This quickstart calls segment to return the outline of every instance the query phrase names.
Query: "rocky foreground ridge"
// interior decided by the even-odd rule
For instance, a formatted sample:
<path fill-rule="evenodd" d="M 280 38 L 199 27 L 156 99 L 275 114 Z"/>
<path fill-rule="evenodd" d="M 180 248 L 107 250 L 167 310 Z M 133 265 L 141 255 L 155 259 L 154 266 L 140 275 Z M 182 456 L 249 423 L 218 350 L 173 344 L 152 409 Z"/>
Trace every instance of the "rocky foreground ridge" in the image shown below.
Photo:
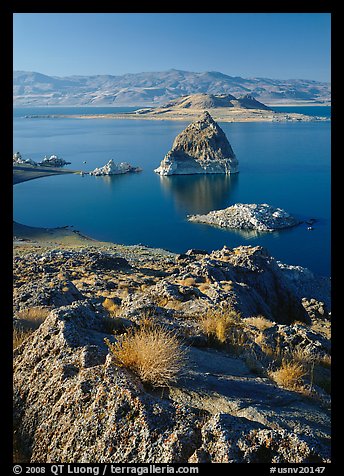
<path fill-rule="evenodd" d="M 201 223 L 224 228 L 230 228 L 248 230 L 255 230 L 261 232 L 269 232 L 294 226 L 300 223 L 297 219 L 293 217 L 283 209 L 273 207 L 267 204 L 244 204 L 238 203 L 225 209 L 212 211 L 203 215 L 198 214 L 188 216 L 188 220 L 192 222 Z"/>
<path fill-rule="evenodd" d="M 44 248 L 16 247 L 14 258 L 14 328 L 18 330 L 30 327 L 29 310 L 45 310 L 45 318 L 14 350 L 14 405 L 15 435 L 23 460 L 34 462 L 114 462 L 119 463 L 160 462 L 164 463 L 191 462 L 324 462 L 330 459 L 329 361 L 330 357 L 330 284 L 328 279 L 316 277 L 307 269 L 280 264 L 261 247 L 224 248 L 210 253 L 200 250 L 191 250 L 181 255 L 143 247 L 95 246 L 56 249 L 52 246 Z M 148 387 L 134 373 L 118 363 L 104 342 L 104 337 L 114 342 L 130 330 L 140 329 L 148 318 L 173 332 L 187 352 L 188 360 L 177 381 L 164 389 Z M 282 355 L 297 358 L 305 366 L 312 364 L 310 373 L 303 376 L 300 388 L 287 388 L 273 379 Z M 232 321 L 222 338 L 205 327 L 206 317 L 214 321 L 229 308 Z"/>
<path fill-rule="evenodd" d="M 190 174 L 203 174 L 216 173 L 229 174 L 238 172 L 238 161 L 224 132 L 207 111 L 205 111 L 198 119 L 187 126 L 175 139 L 172 146 L 172 149 L 168 152 L 155 172 L 161 175 Z"/>

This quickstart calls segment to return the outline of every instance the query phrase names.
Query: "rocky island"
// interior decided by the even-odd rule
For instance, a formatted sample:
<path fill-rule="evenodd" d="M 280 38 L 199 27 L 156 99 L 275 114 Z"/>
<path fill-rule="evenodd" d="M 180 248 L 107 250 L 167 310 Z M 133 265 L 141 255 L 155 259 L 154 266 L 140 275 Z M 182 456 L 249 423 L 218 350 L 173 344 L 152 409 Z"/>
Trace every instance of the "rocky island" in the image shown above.
<path fill-rule="evenodd" d="M 204 111 L 200 118 L 188 125 L 175 139 L 173 143 L 172 148 L 166 155 L 158 168 L 153 171 L 161 175 L 190 174 L 229 174 L 238 172 L 238 161 L 224 132 L 207 111 Z"/>
<path fill-rule="evenodd" d="M 133 166 L 126 162 L 122 162 L 118 164 L 117 164 L 111 159 L 110 159 L 107 164 L 102 167 L 94 169 L 94 170 L 88 173 L 91 175 L 98 176 L 111 175 L 115 175 L 141 171 L 141 169 L 137 167 L 133 167 Z"/>
<path fill-rule="evenodd" d="M 226 228 L 230 228 L 246 230 L 255 230 L 259 232 L 269 232 L 298 225 L 301 222 L 282 209 L 273 207 L 267 204 L 243 204 L 239 203 L 222 210 L 212 211 L 204 215 L 192 215 L 188 216 L 188 221 Z"/>

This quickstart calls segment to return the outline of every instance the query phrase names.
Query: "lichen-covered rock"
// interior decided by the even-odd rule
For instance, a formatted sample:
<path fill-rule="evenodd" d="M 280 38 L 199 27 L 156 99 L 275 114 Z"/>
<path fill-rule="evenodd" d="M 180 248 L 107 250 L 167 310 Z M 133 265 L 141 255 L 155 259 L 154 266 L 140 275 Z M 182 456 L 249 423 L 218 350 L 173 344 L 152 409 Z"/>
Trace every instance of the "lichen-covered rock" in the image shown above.
<path fill-rule="evenodd" d="M 14 364 L 14 394 L 15 424 L 18 428 L 17 437 L 21 444 L 31 455 L 30 462 L 114 462 L 118 463 L 141 462 L 185 462 L 199 445 L 200 431 L 197 424 L 199 417 L 192 409 L 147 393 L 138 379 L 123 368 L 118 367 L 103 342 L 105 336 L 111 339 L 104 329 L 104 317 L 100 311 L 96 311 L 85 301 L 53 311 L 28 342 L 15 351 Z"/>
<path fill-rule="evenodd" d="M 283 430 L 267 429 L 264 425 L 242 418 L 234 417 L 227 414 L 215 414 L 202 428 L 202 445 L 189 459 L 189 463 L 308 463 L 325 461 L 319 456 L 317 445 L 314 439 L 301 436 Z"/>
<path fill-rule="evenodd" d="M 58 307 L 67 305 L 77 300 L 82 300 L 84 295 L 77 289 L 73 283 L 68 279 L 62 280 L 55 277 L 49 278 L 39 278 L 34 281 L 30 281 L 17 288 L 14 288 L 13 296 L 14 302 L 14 309 L 18 310 L 26 308 L 45 306 L 43 307 Z"/>
<path fill-rule="evenodd" d="M 282 353 L 291 355 L 295 349 L 299 349 L 305 357 L 312 358 L 321 358 L 322 356 L 331 354 L 331 342 L 323 336 L 309 328 L 300 324 L 296 324 L 289 326 L 277 324 L 263 331 L 264 343 L 274 349 L 278 347 Z"/>
<path fill-rule="evenodd" d="M 184 129 L 175 139 L 172 146 L 172 149 L 168 152 L 155 172 L 161 175 L 190 174 L 210 174 L 214 173 L 229 174 L 238 172 L 238 161 L 224 132 L 206 110 L 202 116 Z"/>

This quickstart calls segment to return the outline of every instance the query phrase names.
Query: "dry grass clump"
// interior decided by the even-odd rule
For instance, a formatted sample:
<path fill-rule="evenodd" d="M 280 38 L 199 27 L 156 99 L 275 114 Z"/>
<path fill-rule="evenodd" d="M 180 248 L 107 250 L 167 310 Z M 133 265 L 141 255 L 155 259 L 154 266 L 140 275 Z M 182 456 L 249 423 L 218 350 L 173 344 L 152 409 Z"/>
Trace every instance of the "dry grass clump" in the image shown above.
<path fill-rule="evenodd" d="M 328 320 L 321 320 L 317 319 L 319 320 L 312 320 L 311 329 L 316 332 L 319 333 L 328 339 L 331 339 L 331 322 Z"/>
<path fill-rule="evenodd" d="M 211 287 L 209 283 L 200 283 L 199 285 L 198 283 L 198 288 L 202 293 L 207 294 L 207 292 Z"/>
<path fill-rule="evenodd" d="M 331 392 L 331 355 L 327 354 L 320 356 L 313 356 L 299 350 L 293 352 L 293 357 L 294 361 L 299 362 L 303 367 L 307 373 L 310 385 L 310 389 L 312 389 L 313 385 L 317 385 L 330 394 Z"/>
<path fill-rule="evenodd" d="M 274 380 L 277 385 L 284 387 L 288 389 L 296 390 L 300 390 L 303 386 L 303 377 L 305 377 L 307 373 L 303 366 L 300 362 L 285 360 L 283 360 L 281 366 L 276 370 L 269 372 L 269 376 Z"/>
<path fill-rule="evenodd" d="M 246 340 L 244 329 L 240 316 L 236 311 L 229 307 L 221 308 L 215 310 L 209 310 L 203 315 L 199 321 L 200 328 L 206 334 L 209 339 L 215 343 L 222 344 L 228 344 L 232 346 L 234 350 L 239 350 L 240 347 L 245 344 Z"/>
<path fill-rule="evenodd" d="M 50 308 L 40 307 L 33 307 L 25 309 L 20 311 L 16 314 L 16 318 L 18 319 L 20 330 L 22 330 L 24 333 L 35 330 L 43 323 L 51 310 Z"/>
<path fill-rule="evenodd" d="M 20 323 L 19 327 L 15 327 L 13 330 L 13 349 L 15 349 L 21 345 L 28 336 L 42 324 L 50 312 L 50 308 L 38 307 L 34 307 L 20 310 L 16 315 Z"/>
<path fill-rule="evenodd" d="M 26 330 L 14 328 L 13 331 L 13 350 L 20 346 L 24 341 L 33 331 L 28 329 Z"/>
<path fill-rule="evenodd" d="M 33 307 L 25 309 L 24 309 L 18 312 L 16 317 L 22 320 L 23 320 L 34 329 L 38 328 L 41 323 L 44 322 L 50 311 L 50 309 L 49 308 L 41 307 Z"/>
<path fill-rule="evenodd" d="M 114 299 L 106 297 L 102 303 L 102 306 L 108 311 L 110 315 L 115 316 L 117 316 L 120 306 L 116 303 Z"/>
<path fill-rule="evenodd" d="M 266 336 L 264 334 L 261 330 L 254 340 L 256 344 L 258 344 L 268 360 L 273 361 L 280 364 L 285 356 L 285 351 L 281 344 L 279 335 L 276 339 L 276 345 L 273 345 L 267 342 Z M 291 356 L 288 355 L 289 361 Z"/>
<path fill-rule="evenodd" d="M 185 286 L 192 286 L 196 285 L 196 283 L 195 278 L 191 277 L 187 277 L 187 278 L 178 281 L 178 284 Z"/>
<path fill-rule="evenodd" d="M 244 319 L 244 323 L 252 326 L 261 331 L 263 331 L 274 326 L 275 323 L 269 320 L 265 317 L 261 315 L 256 316 L 247 318 Z"/>
<path fill-rule="evenodd" d="M 133 371 L 145 384 L 149 384 L 155 387 L 164 387 L 176 381 L 177 377 L 182 370 L 186 360 L 186 355 L 177 338 L 171 331 L 147 321 L 147 324 L 137 329 L 131 329 L 125 334 L 119 337 L 117 341 L 113 344 L 106 339 L 106 343 L 119 364 Z"/>

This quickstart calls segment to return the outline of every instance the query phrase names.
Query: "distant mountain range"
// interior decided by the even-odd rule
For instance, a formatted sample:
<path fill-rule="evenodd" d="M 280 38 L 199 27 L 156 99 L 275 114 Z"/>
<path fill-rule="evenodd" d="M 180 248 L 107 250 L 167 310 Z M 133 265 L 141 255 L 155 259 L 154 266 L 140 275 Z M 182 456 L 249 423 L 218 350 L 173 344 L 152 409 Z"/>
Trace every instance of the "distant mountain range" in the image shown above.
<path fill-rule="evenodd" d="M 282 80 L 263 78 L 246 78 L 229 76 L 220 72 L 206 72 L 200 73 L 176 70 L 171 70 L 160 72 L 147 72 L 117 76 L 108 75 L 59 77 L 55 76 L 48 76 L 37 72 L 15 71 L 13 75 L 14 106 L 45 106 L 52 105 L 60 106 L 158 106 L 181 96 L 200 93 L 217 94 L 229 94 L 237 97 L 249 94 L 265 104 L 315 103 L 329 104 L 331 100 L 331 87 L 330 83 L 298 79 Z"/>

